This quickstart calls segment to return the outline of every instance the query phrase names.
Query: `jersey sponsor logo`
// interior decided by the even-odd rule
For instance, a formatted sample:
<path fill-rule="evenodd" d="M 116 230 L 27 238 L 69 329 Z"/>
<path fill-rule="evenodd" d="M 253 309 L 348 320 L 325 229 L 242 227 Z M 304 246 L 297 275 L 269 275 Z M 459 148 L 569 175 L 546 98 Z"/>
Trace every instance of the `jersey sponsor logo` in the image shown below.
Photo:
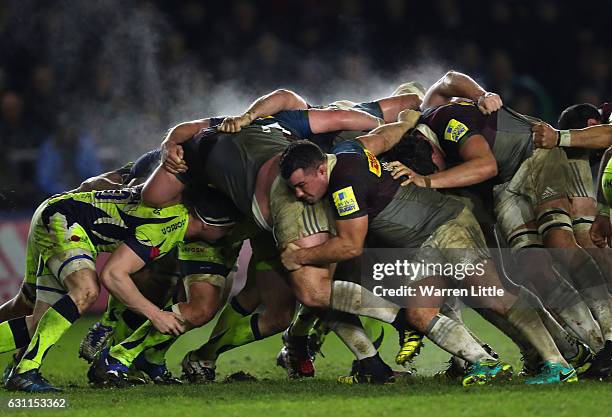
<path fill-rule="evenodd" d="M 166 235 L 166 234 L 176 230 L 180 228 L 184 225 L 186 220 L 184 218 L 183 220 L 162 228 L 161 230 L 162 234 Z"/>
<path fill-rule="evenodd" d="M 269 124 L 268 124 L 261 126 L 262 131 L 265 133 L 271 133 L 271 128 L 277 129 L 281 131 L 283 134 L 287 135 L 291 135 L 291 132 L 285 129 L 277 122 Z M 274 120 L 272 116 L 267 116 L 273 119 Z"/>
<path fill-rule="evenodd" d="M 134 198 L 134 202 L 138 202 L 140 199 L 132 195 L 132 192 L 125 190 L 104 190 L 102 191 L 97 191 L 94 195 L 96 199 L 101 200 L 108 200 L 117 201 L 128 200 L 133 197 Z"/>
<path fill-rule="evenodd" d="M 333 201 L 339 215 L 344 216 L 349 215 L 360 210 L 353 190 L 352 186 L 348 186 L 333 193 Z"/>
<path fill-rule="evenodd" d="M 445 130 L 444 135 L 444 139 L 453 142 L 457 142 L 469 131 L 468 127 L 464 124 L 455 119 L 451 119 L 448 124 Z"/>
<path fill-rule="evenodd" d="M 376 156 L 371 153 L 371 152 L 364 148 L 364 152 L 367 157 L 368 161 L 368 165 L 369 171 L 379 177 L 381 176 L 381 165 Z"/>

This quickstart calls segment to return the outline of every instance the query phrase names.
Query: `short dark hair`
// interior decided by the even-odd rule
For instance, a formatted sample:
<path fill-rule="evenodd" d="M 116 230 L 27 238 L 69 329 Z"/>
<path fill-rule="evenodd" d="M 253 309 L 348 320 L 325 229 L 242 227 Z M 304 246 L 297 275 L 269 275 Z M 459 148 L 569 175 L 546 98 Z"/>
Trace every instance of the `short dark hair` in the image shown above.
<path fill-rule="evenodd" d="M 280 164 L 279 162 L 281 175 L 284 179 L 288 179 L 296 170 L 301 169 L 307 170 L 310 169 L 316 169 L 318 166 L 326 161 L 326 157 L 322 150 L 315 143 L 305 140 L 298 140 L 290 144 L 281 155 Z"/>
<path fill-rule="evenodd" d="M 419 137 L 417 129 L 412 129 L 407 132 L 395 146 L 388 151 L 381 155 L 380 159 L 384 162 L 398 161 L 407 167 L 421 175 L 430 175 L 439 170 L 432 160 L 433 150 L 432 144 L 427 140 Z"/>
<path fill-rule="evenodd" d="M 565 109 L 560 115 L 558 121 L 558 128 L 562 130 L 573 129 L 579 129 L 587 127 L 588 119 L 595 119 L 601 122 L 602 118 L 597 107 L 591 104 L 585 103 L 573 105 Z"/>

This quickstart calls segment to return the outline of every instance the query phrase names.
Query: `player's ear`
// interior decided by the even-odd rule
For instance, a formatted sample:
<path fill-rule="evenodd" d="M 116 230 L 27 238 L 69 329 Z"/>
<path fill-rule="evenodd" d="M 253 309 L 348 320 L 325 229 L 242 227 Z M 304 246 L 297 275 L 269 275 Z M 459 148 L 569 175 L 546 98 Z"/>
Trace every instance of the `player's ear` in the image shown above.
<path fill-rule="evenodd" d="M 326 162 L 321 163 L 317 169 L 318 174 L 321 175 L 326 174 L 327 169 L 327 165 Z"/>
<path fill-rule="evenodd" d="M 587 121 L 587 127 L 588 127 L 592 126 L 601 124 L 603 123 L 599 120 L 593 118 L 589 118 Z"/>

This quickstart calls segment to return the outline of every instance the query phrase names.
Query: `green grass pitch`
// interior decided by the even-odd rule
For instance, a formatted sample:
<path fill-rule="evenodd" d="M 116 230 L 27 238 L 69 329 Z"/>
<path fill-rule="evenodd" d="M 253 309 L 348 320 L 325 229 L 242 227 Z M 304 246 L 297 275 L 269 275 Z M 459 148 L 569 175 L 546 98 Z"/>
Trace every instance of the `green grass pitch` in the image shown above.
<path fill-rule="evenodd" d="M 315 379 L 304 381 L 288 381 L 283 370 L 275 366 L 275 358 L 280 346 L 280 335 L 223 354 L 217 366 L 219 382 L 227 375 L 240 370 L 246 371 L 259 378 L 257 382 L 218 383 L 196 386 L 163 387 L 150 385 L 122 390 L 101 390 L 88 387 L 86 377 L 87 363 L 77 358 L 79 341 L 95 319 L 87 316 L 74 326 L 49 353 L 43 367 L 43 374 L 54 383 L 66 388 L 62 394 L 38 396 L 0 391 L 0 414 L 8 416 L 64 416 L 103 417 L 127 415 L 152 417 L 191 416 L 235 416 L 264 417 L 335 416 L 357 417 L 362 416 L 467 417 L 580 416 L 599 417 L 612 416 L 612 383 L 582 382 L 560 386 L 528 387 L 515 380 L 504 385 L 464 388 L 459 385 L 439 382 L 430 379 L 434 372 L 444 367 L 449 356 L 429 342 L 416 361 L 417 376 L 387 386 L 345 386 L 335 382 L 336 376 L 347 373 L 352 357 L 334 335 L 328 338 L 323 348 L 324 358 L 318 357 L 315 363 L 317 374 Z M 493 346 L 503 358 L 520 370 L 519 351 L 503 335 L 469 311 L 465 318 L 469 326 L 484 340 Z M 171 370 L 178 375 L 180 360 L 187 350 L 197 346 L 205 340 L 212 325 L 183 336 L 170 350 L 168 359 Z M 9 409 L 8 401 L 15 398 L 45 398 L 50 397 L 66 398 L 66 409 Z M 382 352 L 383 358 L 391 365 L 397 346 L 397 337 L 393 329 L 388 329 Z M 9 361 L 9 354 L 0 355 L 2 367 Z"/>

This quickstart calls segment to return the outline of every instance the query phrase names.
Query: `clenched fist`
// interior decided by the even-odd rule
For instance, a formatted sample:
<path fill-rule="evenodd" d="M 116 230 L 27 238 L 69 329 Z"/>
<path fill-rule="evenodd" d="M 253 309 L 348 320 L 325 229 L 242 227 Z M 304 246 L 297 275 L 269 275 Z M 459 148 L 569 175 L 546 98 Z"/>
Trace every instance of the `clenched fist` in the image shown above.
<path fill-rule="evenodd" d="M 411 127 L 414 127 L 417 123 L 421 115 L 421 112 L 414 110 L 408 109 L 406 109 L 398 113 L 398 121 L 410 124 Z"/>
<path fill-rule="evenodd" d="M 478 108 L 483 114 L 488 115 L 500 109 L 503 105 L 501 98 L 498 94 L 490 92 L 487 92 L 478 98 L 477 104 Z"/>
<path fill-rule="evenodd" d="M 541 122 L 536 124 L 532 128 L 532 136 L 535 147 L 540 148 L 551 149 L 557 146 L 559 136 L 559 132 L 547 123 L 545 122 Z"/>

